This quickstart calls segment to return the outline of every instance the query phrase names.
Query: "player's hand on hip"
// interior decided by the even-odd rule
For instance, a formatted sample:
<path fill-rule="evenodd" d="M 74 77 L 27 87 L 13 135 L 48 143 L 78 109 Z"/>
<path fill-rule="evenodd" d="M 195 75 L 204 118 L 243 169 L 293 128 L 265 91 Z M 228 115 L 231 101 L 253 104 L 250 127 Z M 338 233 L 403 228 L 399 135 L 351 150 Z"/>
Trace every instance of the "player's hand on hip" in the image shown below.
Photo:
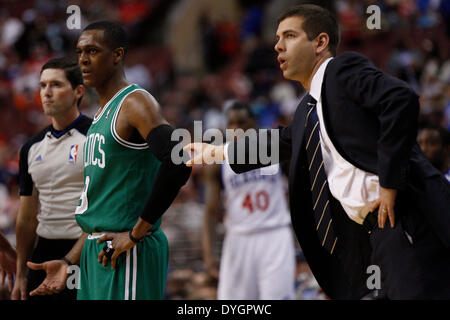
<path fill-rule="evenodd" d="M 189 151 L 194 152 L 194 156 L 185 164 L 190 168 L 196 164 L 206 164 L 210 165 L 211 164 L 220 163 L 225 160 L 224 153 L 224 145 L 217 146 L 215 145 L 205 143 L 195 142 L 196 143 L 191 143 L 185 146 L 183 149 L 188 152 Z"/>
<path fill-rule="evenodd" d="M 27 262 L 27 266 L 31 269 L 36 270 L 42 270 L 46 272 L 46 277 L 44 280 L 37 288 L 30 292 L 30 296 L 39 295 L 49 295 L 61 292 L 65 288 L 68 275 L 67 276 L 67 272 L 68 264 L 62 260 L 52 260 L 43 263 L 39 263 Z"/>
<path fill-rule="evenodd" d="M 397 189 L 392 189 L 380 187 L 380 197 L 374 204 L 371 209 L 372 212 L 378 207 L 378 224 L 379 228 L 384 228 L 387 219 L 389 218 L 389 221 L 392 229 L 395 225 L 395 216 L 394 209 L 395 201 L 397 194 Z"/>
<path fill-rule="evenodd" d="M 97 243 L 102 243 L 108 241 L 107 245 L 113 251 L 108 251 L 112 254 L 108 254 L 102 249 L 98 257 L 98 262 L 103 264 L 103 267 L 107 265 L 109 258 L 111 261 L 111 268 L 115 269 L 117 258 L 120 254 L 132 248 L 135 244 L 129 237 L 128 232 L 123 232 L 119 233 L 108 233 L 98 239 Z"/>

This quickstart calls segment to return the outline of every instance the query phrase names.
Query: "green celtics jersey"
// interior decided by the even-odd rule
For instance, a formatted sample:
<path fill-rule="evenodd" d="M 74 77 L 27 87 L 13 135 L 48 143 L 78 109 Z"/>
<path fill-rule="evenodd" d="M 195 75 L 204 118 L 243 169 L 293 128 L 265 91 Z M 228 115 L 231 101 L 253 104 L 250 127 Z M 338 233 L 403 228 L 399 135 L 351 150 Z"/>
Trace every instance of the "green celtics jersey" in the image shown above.
<path fill-rule="evenodd" d="M 149 93 L 135 84 L 131 84 L 117 92 L 113 98 L 104 106 L 100 114 L 95 117 L 87 134 L 87 138 L 84 147 L 84 176 L 85 182 L 83 191 L 75 213 L 77 222 L 83 231 L 88 233 L 101 232 L 120 232 L 132 229 L 140 215 L 151 193 L 160 163 L 149 149 L 147 143 L 138 144 L 129 142 L 121 138 L 116 131 L 116 121 L 124 99 L 131 93 L 137 91 L 143 91 Z M 160 226 L 161 220 L 160 218 L 151 229 L 155 230 Z"/>

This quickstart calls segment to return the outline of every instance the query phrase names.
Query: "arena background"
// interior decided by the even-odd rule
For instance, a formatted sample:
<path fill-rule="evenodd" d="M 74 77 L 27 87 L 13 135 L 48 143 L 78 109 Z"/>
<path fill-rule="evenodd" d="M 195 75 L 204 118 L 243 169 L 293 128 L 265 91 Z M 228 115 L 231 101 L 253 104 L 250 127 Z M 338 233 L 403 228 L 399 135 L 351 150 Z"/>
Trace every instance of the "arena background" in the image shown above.
<path fill-rule="evenodd" d="M 18 150 L 27 139 L 48 124 L 48 118 L 42 114 L 38 88 L 40 67 L 50 58 L 74 53 L 74 44 L 81 30 L 68 30 L 66 21 L 70 15 L 66 11 L 70 5 L 78 5 L 81 10 L 81 29 L 91 22 L 107 19 L 119 21 L 126 29 L 130 37 L 131 46 L 126 59 L 126 74 L 129 81 L 137 83 L 150 91 L 160 103 L 166 119 L 176 127 L 192 128 L 194 120 L 203 120 L 203 129 L 224 127 L 223 105 L 230 99 L 239 99 L 249 103 L 258 116 L 259 126 L 267 128 L 288 123 L 304 92 L 300 85 L 283 79 L 273 49 L 275 42 L 276 19 L 280 12 L 292 5 L 307 2 L 325 6 L 338 16 L 341 29 L 341 43 L 339 52 L 354 50 L 367 56 L 381 69 L 406 81 L 420 94 L 421 111 L 419 120 L 421 126 L 429 123 L 440 125 L 450 130 L 450 61 L 449 57 L 450 17 L 450 0 L 418 0 L 354 1 L 350 0 L 318 1 L 270 0 L 265 1 L 235 0 L 100 0 L 78 1 L 26 0 L 0 0 L 0 230 L 15 245 L 14 225 L 19 203 L 17 175 L 18 171 Z M 203 214 L 204 196 L 201 167 L 196 167 L 188 183 L 163 217 L 163 229 L 169 239 L 170 249 L 170 263 L 166 294 L 166 299 L 215 299 L 216 282 L 204 274 L 201 253 L 200 232 Z M 298 247 L 297 299 L 324 299 Z M 373 3 L 381 8 L 381 29 L 368 30 L 366 8 Z M 98 99 L 94 90 L 89 90 L 82 101 L 81 111 L 91 117 L 98 108 Z M 224 228 L 219 228 L 215 248 L 219 258 Z M 0 299 L 8 299 L 8 291 L 2 288 Z"/>

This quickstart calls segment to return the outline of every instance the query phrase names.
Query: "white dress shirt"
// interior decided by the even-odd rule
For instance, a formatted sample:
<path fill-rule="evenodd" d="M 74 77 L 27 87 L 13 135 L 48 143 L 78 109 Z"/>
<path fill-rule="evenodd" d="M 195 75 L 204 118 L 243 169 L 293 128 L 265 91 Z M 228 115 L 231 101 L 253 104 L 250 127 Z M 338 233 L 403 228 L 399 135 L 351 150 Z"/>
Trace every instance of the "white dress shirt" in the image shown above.
<path fill-rule="evenodd" d="M 348 216 L 357 223 L 362 224 L 372 205 L 379 197 L 379 179 L 377 175 L 367 172 L 356 167 L 344 159 L 338 152 L 331 141 L 326 131 L 322 111 L 321 88 L 326 67 L 332 57 L 323 62 L 315 74 L 312 80 L 309 93 L 317 102 L 316 107 L 319 120 L 321 148 L 323 159 L 329 187 L 332 194 L 341 204 Z"/>
<path fill-rule="evenodd" d="M 362 224 L 372 205 L 379 197 L 379 180 L 378 176 L 360 169 L 356 167 L 344 159 L 338 152 L 331 141 L 326 131 L 322 113 L 322 106 L 321 91 L 323 79 L 326 67 L 332 57 L 323 62 L 315 74 L 312 80 L 309 93 L 317 102 L 316 107 L 319 120 L 321 148 L 324 163 L 324 167 L 327 177 L 329 188 L 334 198 L 338 200 L 349 217 L 358 224 Z M 229 143 L 225 143 L 224 150 L 225 161 L 229 162 L 228 159 L 228 147 Z"/>

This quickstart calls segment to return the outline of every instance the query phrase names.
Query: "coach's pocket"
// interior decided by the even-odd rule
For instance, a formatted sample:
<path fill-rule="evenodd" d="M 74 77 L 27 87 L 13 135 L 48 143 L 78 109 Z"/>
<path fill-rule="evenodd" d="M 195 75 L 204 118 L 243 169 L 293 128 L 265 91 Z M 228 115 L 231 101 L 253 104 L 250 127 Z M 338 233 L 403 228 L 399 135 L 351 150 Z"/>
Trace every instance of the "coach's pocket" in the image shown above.
<path fill-rule="evenodd" d="M 401 223 L 400 228 L 403 235 L 406 240 L 410 245 L 414 245 L 416 234 L 416 229 L 417 227 L 415 219 L 413 214 L 408 213 L 408 214 L 401 217 L 400 221 Z"/>

